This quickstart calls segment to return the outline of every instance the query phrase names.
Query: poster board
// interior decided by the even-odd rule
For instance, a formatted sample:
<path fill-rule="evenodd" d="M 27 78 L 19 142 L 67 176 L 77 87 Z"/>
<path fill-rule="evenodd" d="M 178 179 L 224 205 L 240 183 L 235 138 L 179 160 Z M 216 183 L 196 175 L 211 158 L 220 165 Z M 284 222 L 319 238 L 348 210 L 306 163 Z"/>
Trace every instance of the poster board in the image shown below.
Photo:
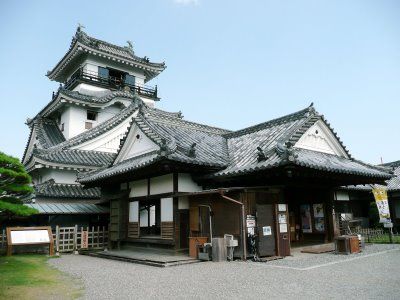
<path fill-rule="evenodd" d="M 42 226 L 38 227 L 6 227 L 7 237 L 7 254 L 9 257 L 12 253 L 12 247 L 15 246 L 43 245 L 49 245 L 49 255 L 54 255 L 54 244 L 51 227 L 49 226 Z"/>

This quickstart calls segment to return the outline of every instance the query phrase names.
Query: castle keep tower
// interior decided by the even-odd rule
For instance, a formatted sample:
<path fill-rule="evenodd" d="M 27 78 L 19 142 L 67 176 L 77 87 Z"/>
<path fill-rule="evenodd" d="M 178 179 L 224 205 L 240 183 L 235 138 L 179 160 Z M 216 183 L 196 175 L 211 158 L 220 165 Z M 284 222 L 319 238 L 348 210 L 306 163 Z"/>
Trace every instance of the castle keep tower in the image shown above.
<path fill-rule="evenodd" d="M 143 103 L 152 108 L 158 100 L 157 87 L 146 85 L 166 68 L 165 63 L 153 63 L 146 57 L 139 57 L 135 53 L 131 42 L 127 42 L 127 46 L 119 46 L 91 37 L 82 30 L 82 26 L 79 26 L 66 53 L 51 71 L 46 74 L 48 78 L 60 83 L 59 89 L 53 93 L 51 101 L 33 118 L 26 121 L 31 133 L 23 157 L 23 162 L 33 179 L 36 191 L 36 203 L 73 203 L 85 201 L 85 203 L 96 203 L 100 197 L 99 188 L 85 189 L 76 181 L 78 171 L 94 170 L 108 165 L 113 161 L 121 140 L 138 108 Z"/>

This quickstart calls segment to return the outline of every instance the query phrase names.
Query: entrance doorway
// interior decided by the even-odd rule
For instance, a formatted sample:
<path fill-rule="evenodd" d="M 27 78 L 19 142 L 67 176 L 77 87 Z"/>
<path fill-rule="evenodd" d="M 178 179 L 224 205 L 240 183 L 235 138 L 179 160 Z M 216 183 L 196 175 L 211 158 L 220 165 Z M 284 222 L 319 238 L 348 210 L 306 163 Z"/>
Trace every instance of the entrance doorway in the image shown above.
<path fill-rule="evenodd" d="M 276 252 L 275 235 L 274 206 L 273 208 L 274 204 L 256 204 L 257 215 L 257 219 L 258 239 L 258 254 L 260 257 L 267 256 L 275 256 Z"/>
<path fill-rule="evenodd" d="M 140 201 L 139 204 L 140 231 L 140 237 L 157 237 L 161 236 L 161 214 L 160 199 L 149 201 Z"/>

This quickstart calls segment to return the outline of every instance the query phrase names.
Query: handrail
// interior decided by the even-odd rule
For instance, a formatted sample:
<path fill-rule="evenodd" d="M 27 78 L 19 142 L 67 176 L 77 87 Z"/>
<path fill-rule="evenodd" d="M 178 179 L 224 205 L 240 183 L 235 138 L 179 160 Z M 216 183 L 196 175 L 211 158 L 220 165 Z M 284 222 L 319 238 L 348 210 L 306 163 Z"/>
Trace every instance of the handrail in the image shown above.
<path fill-rule="evenodd" d="M 115 88 L 121 88 L 125 86 L 129 87 L 135 93 L 139 95 L 145 96 L 153 98 L 157 98 L 157 87 L 144 86 L 146 85 L 131 84 L 127 83 L 123 78 L 119 78 L 114 76 L 110 76 L 104 77 L 99 75 L 95 72 L 83 70 L 83 68 L 79 68 L 71 77 L 65 84 L 64 87 L 68 89 L 70 87 L 77 81 L 81 81 L 93 83 L 99 85 Z"/>

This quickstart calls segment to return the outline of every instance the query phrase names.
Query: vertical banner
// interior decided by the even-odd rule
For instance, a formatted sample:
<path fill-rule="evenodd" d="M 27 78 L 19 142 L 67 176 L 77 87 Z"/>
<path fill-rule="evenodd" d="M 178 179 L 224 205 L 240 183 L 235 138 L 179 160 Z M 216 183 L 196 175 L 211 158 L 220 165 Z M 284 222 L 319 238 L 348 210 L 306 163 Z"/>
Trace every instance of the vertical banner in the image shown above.
<path fill-rule="evenodd" d="M 88 249 L 88 231 L 86 231 L 82 229 L 81 234 L 81 249 Z"/>
<path fill-rule="evenodd" d="M 372 189 L 372 190 L 375 200 L 379 213 L 380 223 L 389 223 L 391 222 L 388 201 L 387 192 L 385 188 L 383 187 L 376 187 Z"/>

